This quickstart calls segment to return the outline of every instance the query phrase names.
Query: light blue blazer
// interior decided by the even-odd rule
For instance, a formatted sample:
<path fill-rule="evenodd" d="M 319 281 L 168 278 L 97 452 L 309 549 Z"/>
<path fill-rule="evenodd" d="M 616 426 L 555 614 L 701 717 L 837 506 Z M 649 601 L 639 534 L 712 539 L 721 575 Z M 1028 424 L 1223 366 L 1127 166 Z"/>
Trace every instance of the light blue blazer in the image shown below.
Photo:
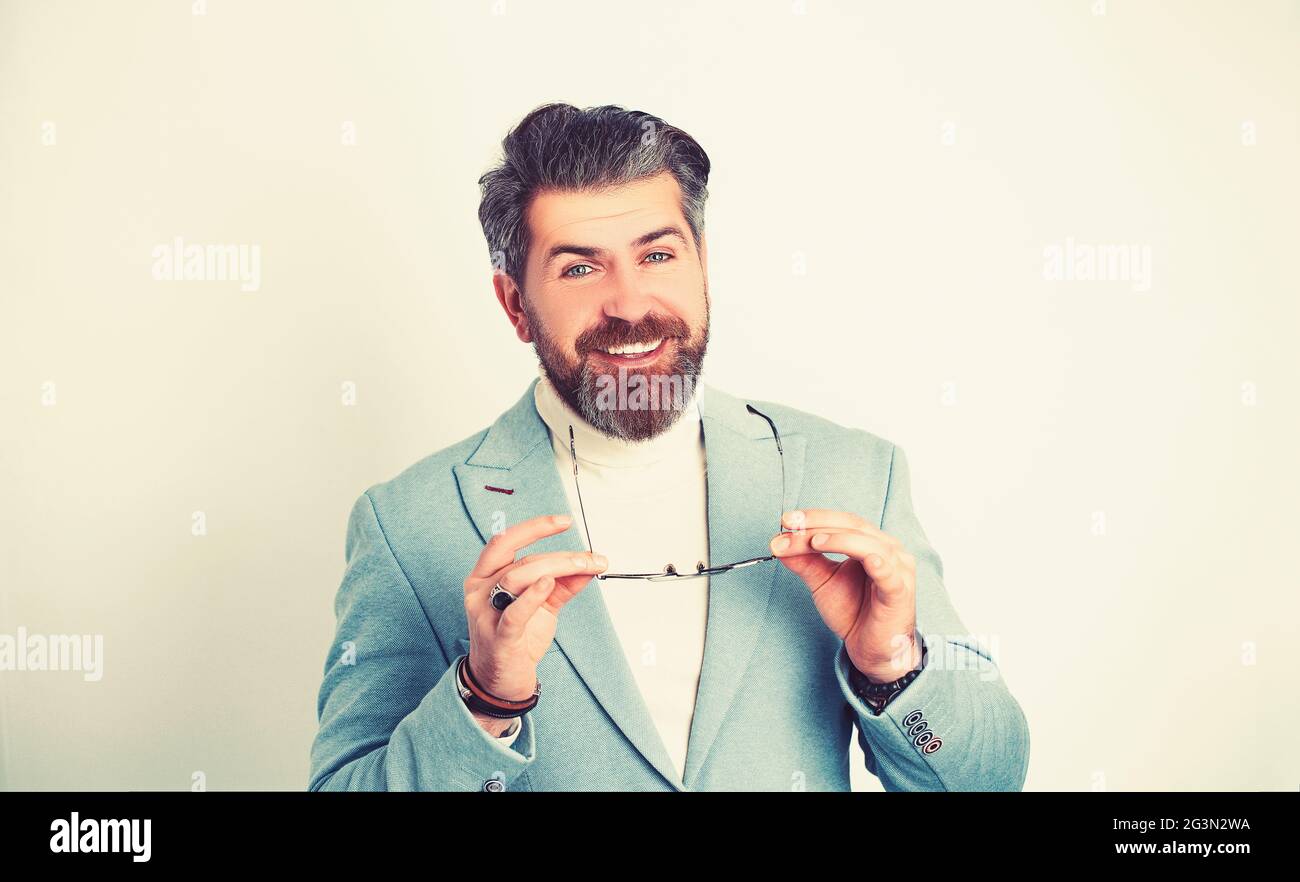
<path fill-rule="evenodd" d="M 786 475 L 786 499 L 771 429 L 740 400 L 705 383 L 700 401 L 706 452 L 710 564 L 767 555 L 782 510 L 817 507 L 857 512 L 900 540 L 917 559 L 917 628 L 929 652 L 926 667 L 878 716 L 850 691 L 845 644 L 824 624 L 803 581 L 775 560 L 721 574 L 710 579 L 706 643 L 683 776 L 675 770 L 637 686 L 597 586 L 589 585 L 560 611 L 555 641 L 537 666 L 542 696 L 509 747 L 480 728 L 456 691 L 454 664 L 469 650 L 462 584 L 496 525 L 516 523 L 538 515 L 570 512 L 546 426 L 536 411 L 531 386 L 488 428 L 424 459 L 361 495 L 351 510 L 346 539 L 346 569 L 334 603 L 338 626 L 325 663 L 318 703 L 319 730 L 310 751 L 310 790 L 705 791 L 849 791 L 853 726 L 870 770 L 887 790 L 1020 790 L 1026 777 L 1030 743 L 1026 719 L 984 646 L 966 632 L 942 584 L 942 565 L 913 512 L 903 450 L 874 435 L 772 402 L 752 401 L 781 431 Z M 521 553 L 588 549 L 576 520 L 568 531 L 536 542 Z"/>

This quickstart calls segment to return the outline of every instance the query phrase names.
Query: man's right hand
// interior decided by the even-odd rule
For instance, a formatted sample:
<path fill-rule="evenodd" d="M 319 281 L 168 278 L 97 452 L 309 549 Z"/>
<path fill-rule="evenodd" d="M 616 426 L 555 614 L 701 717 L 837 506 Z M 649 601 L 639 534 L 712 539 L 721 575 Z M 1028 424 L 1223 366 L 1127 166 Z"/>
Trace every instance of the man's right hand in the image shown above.
<path fill-rule="evenodd" d="M 537 682 L 536 667 L 554 639 L 560 609 L 589 584 L 593 576 L 609 566 L 605 557 L 584 552 L 551 552 L 514 559 L 521 549 L 542 538 L 565 531 L 572 521 L 568 514 L 531 518 L 492 536 L 464 584 L 470 647 L 468 664 L 475 680 L 491 693 L 505 700 L 527 700 L 533 693 Z M 502 612 L 493 607 L 488 596 L 496 583 L 518 598 Z M 508 728 L 509 720 L 487 720 L 476 716 L 488 731 Z"/>

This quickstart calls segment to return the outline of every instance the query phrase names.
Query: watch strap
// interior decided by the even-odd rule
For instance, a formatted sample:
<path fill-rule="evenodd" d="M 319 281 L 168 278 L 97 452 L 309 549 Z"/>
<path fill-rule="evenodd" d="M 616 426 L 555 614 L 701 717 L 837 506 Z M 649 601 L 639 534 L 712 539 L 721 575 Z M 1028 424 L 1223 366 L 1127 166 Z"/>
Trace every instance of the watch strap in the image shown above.
<path fill-rule="evenodd" d="M 919 665 L 896 680 L 884 683 L 874 683 L 850 662 L 849 683 L 855 695 L 872 709 L 874 715 L 879 716 L 888 704 L 910 684 L 925 668 L 929 650 L 921 638 L 921 660 Z"/>

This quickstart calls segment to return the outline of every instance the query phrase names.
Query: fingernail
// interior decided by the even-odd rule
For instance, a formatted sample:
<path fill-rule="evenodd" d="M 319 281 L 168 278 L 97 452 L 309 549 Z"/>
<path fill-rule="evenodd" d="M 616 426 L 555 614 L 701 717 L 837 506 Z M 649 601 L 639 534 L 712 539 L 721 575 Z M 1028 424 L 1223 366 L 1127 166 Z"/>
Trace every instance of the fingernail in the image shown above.
<path fill-rule="evenodd" d="M 826 534 L 817 534 L 812 538 L 811 543 L 815 546 L 819 546 L 824 543 L 827 538 Z"/>
<path fill-rule="evenodd" d="M 566 525 L 571 522 L 571 517 L 568 515 L 557 515 L 553 517 L 554 523 L 561 525 Z"/>
<path fill-rule="evenodd" d="M 596 566 L 603 568 L 608 566 L 608 561 L 606 557 L 596 553 L 592 558 Z"/>
<path fill-rule="evenodd" d="M 775 538 L 771 546 L 774 551 L 778 553 L 782 552 L 788 548 L 790 544 L 790 540 L 784 536 L 780 536 Z"/>
<path fill-rule="evenodd" d="M 883 562 L 879 555 L 873 554 L 868 555 L 868 559 L 871 565 L 875 568 L 880 568 Z"/>

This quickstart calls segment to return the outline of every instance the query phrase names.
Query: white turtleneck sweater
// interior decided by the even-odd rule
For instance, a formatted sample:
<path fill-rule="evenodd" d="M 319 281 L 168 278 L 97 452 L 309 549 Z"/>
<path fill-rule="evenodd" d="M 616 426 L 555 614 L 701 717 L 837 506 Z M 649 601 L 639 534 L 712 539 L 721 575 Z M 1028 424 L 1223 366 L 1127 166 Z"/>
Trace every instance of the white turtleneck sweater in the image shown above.
<path fill-rule="evenodd" d="M 565 403 L 538 365 L 541 376 L 533 394 L 537 411 L 549 428 L 556 465 L 569 501 L 575 528 L 586 543 L 582 520 L 584 506 L 594 550 L 610 560 L 606 572 L 657 572 L 671 561 L 679 572 L 693 572 L 698 561 L 709 563 L 705 449 L 698 403 L 704 387 L 697 381 L 692 401 L 668 430 L 646 442 L 630 443 L 602 434 Z M 669 756 L 683 777 L 688 742 L 704 652 L 709 581 L 707 577 L 676 581 L 594 580 L 583 590 L 600 592 L 632 672 Z M 582 494 L 581 507 L 574 483 L 568 430 L 573 425 Z M 500 740 L 508 745 L 518 736 L 518 724 Z"/>

